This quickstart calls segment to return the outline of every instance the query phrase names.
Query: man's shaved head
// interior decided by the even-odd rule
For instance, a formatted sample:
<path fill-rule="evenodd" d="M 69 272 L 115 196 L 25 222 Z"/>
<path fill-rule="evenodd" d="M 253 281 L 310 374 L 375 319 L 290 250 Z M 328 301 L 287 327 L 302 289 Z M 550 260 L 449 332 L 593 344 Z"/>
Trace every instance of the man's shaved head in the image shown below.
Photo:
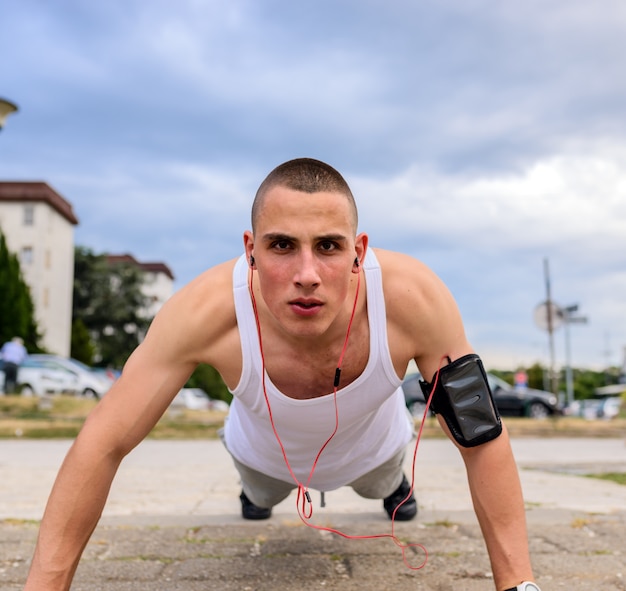
<path fill-rule="evenodd" d="M 347 183 L 340 173 L 328 164 L 311 158 L 301 158 L 288 161 L 276 167 L 264 180 L 257 191 L 252 207 L 251 220 L 253 232 L 255 231 L 257 221 L 263 206 L 264 198 L 268 191 L 277 186 L 285 187 L 292 190 L 310 194 L 321 192 L 336 193 L 344 195 L 348 200 L 354 213 L 354 227 L 356 232 L 358 219 L 356 205 L 351 191 Z"/>

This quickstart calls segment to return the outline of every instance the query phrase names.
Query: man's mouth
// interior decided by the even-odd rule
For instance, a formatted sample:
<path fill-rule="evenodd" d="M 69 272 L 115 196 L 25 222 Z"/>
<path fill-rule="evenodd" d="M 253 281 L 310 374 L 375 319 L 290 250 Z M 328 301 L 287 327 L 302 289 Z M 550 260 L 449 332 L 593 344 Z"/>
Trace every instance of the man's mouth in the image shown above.
<path fill-rule="evenodd" d="M 322 304 L 320 301 L 314 300 L 295 300 L 290 302 L 290 305 L 295 309 L 299 311 L 306 312 L 310 312 L 321 308 Z"/>

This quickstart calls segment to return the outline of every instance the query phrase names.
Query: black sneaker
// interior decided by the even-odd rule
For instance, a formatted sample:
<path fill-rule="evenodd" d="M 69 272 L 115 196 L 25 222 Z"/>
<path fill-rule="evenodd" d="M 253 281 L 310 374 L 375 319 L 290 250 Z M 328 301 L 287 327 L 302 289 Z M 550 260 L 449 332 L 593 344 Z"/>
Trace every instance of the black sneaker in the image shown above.
<path fill-rule="evenodd" d="M 240 496 L 242 511 L 242 515 L 244 519 L 253 520 L 261 520 L 271 518 L 271 508 L 265 508 L 259 507 L 252 503 L 242 490 Z"/>
<path fill-rule="evenodd" d="M 402 481 L 399 487 L 389 496 L 385 498 L 383 502 L 384 508 L 389 516 L 397 521 L 407 521 L 412 519 L 417 515 L 418 509 L 416 500 L 413 492 L 408 499 L 395 511 L 396 507 L 407 497 L 411 488 L 404 474 Z"/>

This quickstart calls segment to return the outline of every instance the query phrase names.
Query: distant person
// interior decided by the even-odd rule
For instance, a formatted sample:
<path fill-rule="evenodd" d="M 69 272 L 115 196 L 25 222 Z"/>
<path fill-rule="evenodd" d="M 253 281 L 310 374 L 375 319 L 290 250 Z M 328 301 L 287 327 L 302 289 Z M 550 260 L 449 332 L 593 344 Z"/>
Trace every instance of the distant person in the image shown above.
<path fill-rule="evenodd" d="M 3 370 L 5 375 L 4 390 L 6 394 L 13 394 L 17 392 L 18 376 L 19 368 L 23 363 L 27 356 L 27 351 L 23 344 L 23 340 L 19 337 L 14 337 L 4 344 L 0 350 L 0 357 L 2 358 Z"/>
<path fill-rule="evenodd" d="M 270 519 L 272 508 L 294 489 L 328 491 L 349 485 L 362 497 L 380 499 L 388 517 L 407 521 L 417 516 L 417 502 L 403 471 L 404 450 L 413 437 L 413 422 L 405 406 L 401 382 L 412 359 L 429 382 L 423 388 L 434 393 L 433 403 L 441 424 L 462 455 L 477 516 L 486 542 L 497 591 L 539 589 L 533 586 L 522 493 L 509 438 L 494 405 L 482 363 L 469 344 L 456 303 L 445 285 L 424 264 L 406 255 L 368 247 L 368 235 L 357 231 L 357 208 L 347 183 L 335 169 L 317 160 L 299 159 L 284 163 L 272 171 L 259 187 L 252 208 L 252 229 L 243 233 L 244 255 L 207 270 L 171 298 L 157 314 L 145 338 L 126 363 L 123 372 L 86 421 L 62 465 L 46 508 L 25 591 L 68 591 L 81 554 L 102 513 L 110 486 L 122 459 L 147 436 L 200 362 L 218 370 L 234 397 L 222 436 L 242 480 L 241 509 L 244 519 Z"/>

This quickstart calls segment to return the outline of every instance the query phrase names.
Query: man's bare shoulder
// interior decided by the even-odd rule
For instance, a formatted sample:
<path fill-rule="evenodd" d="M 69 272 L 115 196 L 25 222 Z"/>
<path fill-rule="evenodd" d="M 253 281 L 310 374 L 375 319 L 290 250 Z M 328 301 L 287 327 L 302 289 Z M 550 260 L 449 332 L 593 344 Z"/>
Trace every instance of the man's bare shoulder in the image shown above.
<path fill-rule="evenodd" d="M 424 375 L 432 375 L 436 369 L 442 355 L 450 355 L 455 358 L 470 351 L 464 332 L 462 320 L 456 303 L 448 288 L 435 272 L 422 262 L 405 254 L 376 249 L 376 254 L 381 266 L 390 345 L 393 359 L 397 357 L 403 360 L 407 357 L 415 359 Z"/>
<path fill-rule="evenodd" d="M 172 299 L 191 300 L 197 300 L 197 304 L 205 302 L 209 305 L 218 302 L 232 301 L 233 269 L 238 259 L 232 259 L 207 269 L 179 290 Z"/>
<path fill-rule="evenodd" d="M 177 341 L 199 361 L 210 362 L 214 355 L 215 344 L 227 339 L 236 327 L 236 318 L 233 294 L 233 270 L 236 260 L 231 260 L 206 270 L 174 294 L 165 304 L 154 320 L 151 332 L 168 335 Z"/>
<path fill-rule="evenodd" d="M 442 290 L 448 291 L 444 284 L 434 271 L 421 261 L 411 256 L 398 252 L 377 248 L 373 249 L 380 264 L 383 278 L 385 298 L 427 298 L 439 295 Z"/>
<path fill-rule="evenodd" d="M 407 330 L 421 333 L 425 335 L 442 330 L 442 319 L 455 322 L 460 320 L 456 303 L 451 293 L 445 284 L 432 269 L 418 259 L 402 253 L 376 249 L 376 254 L 381 266 L 383 282 L 383 288 L 388 320 Z"/>

